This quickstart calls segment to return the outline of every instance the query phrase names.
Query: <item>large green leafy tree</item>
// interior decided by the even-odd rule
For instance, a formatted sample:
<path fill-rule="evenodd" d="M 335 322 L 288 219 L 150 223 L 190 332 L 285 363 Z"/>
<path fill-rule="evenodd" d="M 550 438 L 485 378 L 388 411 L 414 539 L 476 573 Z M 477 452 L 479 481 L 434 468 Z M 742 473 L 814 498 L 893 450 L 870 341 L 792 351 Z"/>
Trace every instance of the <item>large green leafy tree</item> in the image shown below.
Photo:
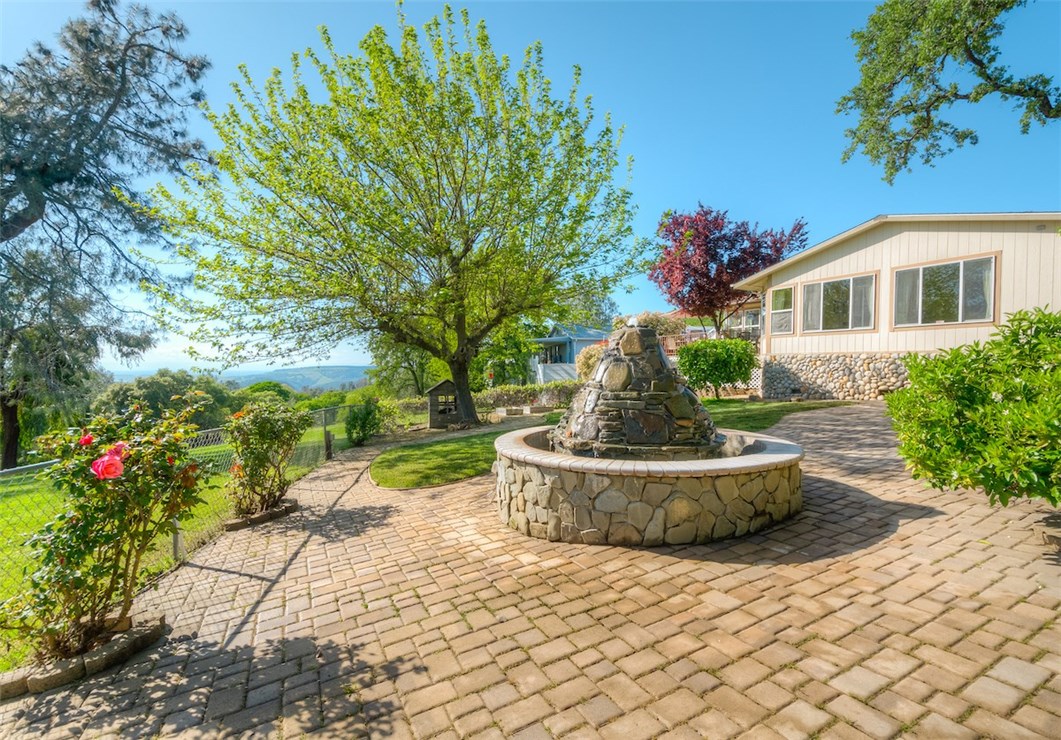
<path fill-rule="evenodd" d="M 0 263 L 0 441 L 0 468 L 9 468 L 19 464 L 21 420 L 29 409 L 59 405 L 77 399 L 84 400 L 94 383 L 93 371 L 104 346 L 111 345 L 123 358 L 132 359 L 152 345 L 151 333 L 141 324 L 122 317 L 66 267 L 54 250 L 14 248 L 8 252 L 23 269 L 6 270 L 6 263 Z"/>
<path fill-rule="evenodd" d="M 360 56 L 339 55 L 323 31 L 324 54 L 310 50 L 292 59 L 293 73 L 286 79 L 278 70 L 259 88 L 246 72 L 235 88 L 238 102 L 210 118 L 224 147 L 215 155 L 221 172 L 181 180 L 178 195 L 159 188 L 160 211 L 172 228 L 193 242 L 182 251 L 195 265 L 197 287 L 212 294 L 210 301 L 194 302 L 170 296 L 180 315 L 199 318 L 198 339 L 210 341 L 233 360 L 288 354 L 319 355 L 349 336 L 375 331 L 444 360 L 453 375 L 461 420 L 476 421 L 468 370 L 483 340 L 514 316 L 542 317 L 578 296 L 610 287 L 630 272 L 630 193 L 614 183 L 619 135 L 608 119 L 596 123 L 589 98 L 579 101 L 579 71 L 568 96 L 556 99 L 544 71 L 541 46 L 531 45 L 518 68 L 493 50 L 484 24 L 473 25 L 465 13 L 458 22 L 448 8 L 419 32 L 400 15 L 397 46 L 379 26 L 362 39 Z M 315 80 L 305 80 L 305 61 Z"/>
<path fill-rule="evenodd" d="M 1047 74 L 1015 75 L 1001 61 L 997 41 L 1004 27 L 1002 18 L 1008 11 L 1025 4 L 1025 0 L 884 0 L 869 18 L 866 27 L 853 33 L 862 75 L 858 84 L 838 101 L 838 112 L 858 114 L 858 124 L 846 132 L 851 142 L 843 156 L 845 162 L 860 148 L 873 163 L 884 167 L 884 179 L 889 183 L 917 157 L 926 164 L 960 146 L 977 143 L 976 131 L 956 125 L 943 118 L 955 103 L 975 103 L 994 94 L 1022 109 L 1019 128 L 1026 134 L 1032 124 L 1061 118 L 1061 90 Z"/>
<path fill-rule="evenodd" d="M 204 403 L 196 408 L 189 421 L 203 429 L 220 427 L 240 403 L 236 394 L 210 375 L 192 373 L 186 370 L 161 369 L 152 375 L 137 378 L 131 382 L 114 383 L 107 387 L 92 403 L 97 413 L 110 414 L 121 414 L 137 402 L 142 403 L 158 417 L 166 410 L 178 411 L 184 407 L 186 395 L 196 391 L 202 393 Z"/>

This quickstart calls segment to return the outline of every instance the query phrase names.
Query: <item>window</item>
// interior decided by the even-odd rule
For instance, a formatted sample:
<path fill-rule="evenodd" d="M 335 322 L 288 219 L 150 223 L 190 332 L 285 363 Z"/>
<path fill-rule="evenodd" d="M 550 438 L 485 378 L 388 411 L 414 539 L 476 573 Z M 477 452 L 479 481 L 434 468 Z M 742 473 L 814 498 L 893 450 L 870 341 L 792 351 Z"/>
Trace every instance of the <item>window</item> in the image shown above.
<path fill-rule="evenodd" d="M 987 321 L 993 320 L 994 257 L 988 257 L 900 270 L 895 272 L 895 293 L 894 322 L 896 326 Z"/>
<path fill-rule="evenodd" d="M 788 334 L 793 332 L 793 287 L 773 289 L 771 295 L 770 328 L 771 334 Z"/>
<path fill-rule="evenodd" d="M 825 331 L 872 328 L 875 279 L 873 275 L 858 277 L 805 285 L 803 289 L 803 331 Z"/>

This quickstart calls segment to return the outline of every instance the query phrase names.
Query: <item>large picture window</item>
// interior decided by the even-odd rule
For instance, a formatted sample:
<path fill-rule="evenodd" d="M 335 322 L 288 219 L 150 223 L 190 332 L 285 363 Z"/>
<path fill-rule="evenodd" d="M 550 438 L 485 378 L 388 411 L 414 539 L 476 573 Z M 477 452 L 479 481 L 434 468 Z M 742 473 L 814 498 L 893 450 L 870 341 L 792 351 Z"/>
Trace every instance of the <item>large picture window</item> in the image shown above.
<path fill-rule="evenodd" d="M 895 274 L 895 293 L 894 322 L 896 326 L 927 325 L 946 323 L 989 321 L 993 319 L 994 272 L 994 257 L 987 257 L 899 270 Z"/>
<path fill-rule="evenodd" d="M 873 275 L 856 277 L 805 285 L 803 290 L 802 314 L 804 331 L 829 331 L 873 328 L 873 317 L 875 279 Z"/>
<path fill-rule="evenodd" d="M 793 287 L 774 289 L 771 294 L 770 313 L 770 334 L 793 334 Z"/>

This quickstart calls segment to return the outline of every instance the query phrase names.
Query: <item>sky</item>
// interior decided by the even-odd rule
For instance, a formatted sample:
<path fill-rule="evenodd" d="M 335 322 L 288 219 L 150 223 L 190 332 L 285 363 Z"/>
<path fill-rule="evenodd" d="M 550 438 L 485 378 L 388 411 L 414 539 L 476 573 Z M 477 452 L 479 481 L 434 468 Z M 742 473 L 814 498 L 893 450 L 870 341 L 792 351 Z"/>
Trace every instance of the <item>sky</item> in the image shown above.
<path fill-rule="evenodd" d="M 891 187 L 881 179 L 882 172 L 859 154 L 843 165 L 844 132 L 855 120 L 835 114 L 836 101 L 858 81 L 852 30 L 863 27 L 874 6 L 873 2 L 494 2 L 465 4 L 474 19 L 485 19 L 495 50 L 519 59 L 527 45 L 540 40 L 556 94 L 567 93 L 574 64 L 583 69 L 581 92 L 593 95 L 595 109 L 625 127 L 621 153 L 634 159 L 631 187 L 638 212 L 633 225 L 637 237 L 652 237 L 664 210 L 692 211 L 699 202 L 766 228 L 788 228 L 799 217 L 807 221 L 812 245 L 882 213 L 1061 210 L 1061 122 L 1020 134 L 1016 106 L 993 98 L 953 112 L 953 121 L 977 129 L 980 143 L 899 176 Z M 393 2 L 229 2 L 172 0 L 147 3 L 155 9 L 174 9 L 190 28 L 186 51 L 204 54 L 213 62 L 204 86 L 210 105 L 219 109 L 232 98 L 229 86 L 242 62 L 259 81 L 275 67 L 287 70 L 291 53 L 321 47 L 317 27 L 327 25 L 338 50 L 356 54 L 359 41 L 375 24 L 394 31 L 396 11 Z M 1008 14 L 1001 43 L 1002 59 L 1017 74 L 1042 73 L 1061 81 L 1061 0 L 1039 0 Z M 0 63 L 14 63 L 33 40 L 52 41 L 65 19 L 80 13 L 81 4 L 40 0 L 0 0 Z M 670 309 L 660 293 L 646 278 L 632 280 L 632 290 L 613 295 L 623 313 Z M 183 353 L 188 340 L 170 336 L 144 357 L 138 367 L 148 370 L 198 365 Z M 338 348 L 324 363 L 369 364 L 369 355 L 354 342 Z M 439 12 L 440 2 L 406 2 L 405 14 L 418 25 Z M 217 141 L 204 121 L 192 129 L 210 145 Z"/>

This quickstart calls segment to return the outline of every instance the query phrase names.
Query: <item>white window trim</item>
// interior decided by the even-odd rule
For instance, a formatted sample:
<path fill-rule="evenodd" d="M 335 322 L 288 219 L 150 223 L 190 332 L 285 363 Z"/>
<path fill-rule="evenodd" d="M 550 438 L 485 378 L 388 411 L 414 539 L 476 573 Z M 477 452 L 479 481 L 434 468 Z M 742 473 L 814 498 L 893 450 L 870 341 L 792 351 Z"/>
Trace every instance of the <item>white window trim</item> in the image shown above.
<path fill-rule="evenodd" d="M 896 268 L 893 273 L 892 289 L 893 293 L 892 320 L 894 328 L 948 326 L 955 326 L 963 324 L 988 323 L 994 322 L 995 302 L 994 298 L 997 285 L 997 255 L 989 254 L 918 266 Z M 923 272 L 926 267 L 937 267 L 954 264 L 959 264 L 958 305 L 958 321 L 954 322 L 941 321 L 926 323 L 923 319 Z M 965 263 L 979 260 L 991 259 L 991 291 L 988 296 L 988 317 L 965 320 L 964 315 L 964 285 Z M 899 323 L 896 319 L 897 304 L 895 298 L 898 293 L 897 285 L 899 272 L 918 271 L 917 311 L 918 322 L 914 323 Z"/>
<path fill-rule="evenodd" d="M 824 285 L 830 283 L 847 282 L 849 286 L 848 325 L 846 328 L 831 329 L 820 328 L 816 329 L 807 328 L 803 320 L 803 314 L 801 310 L 801 328 L 803 333 L 830 333 L 835 332 L 872 331 L 876 325 L 876 307 L 877 287 L 876 282 L 877 276 L 874 272 L 862 275 L 856 275 L 847 277 L 809 282 L 802 284 L 802 293 L 801 300 L 806 301 L 806 287 L 813 285 L 818 285 L 822 286 L 819 292 L 819 320 L 824 324 Z M 870 304 L 870 323 L 866 326 L 852 327 L 853 317 L 853 279 L 868 277 L 872 279 L 872 296 Z"/>

